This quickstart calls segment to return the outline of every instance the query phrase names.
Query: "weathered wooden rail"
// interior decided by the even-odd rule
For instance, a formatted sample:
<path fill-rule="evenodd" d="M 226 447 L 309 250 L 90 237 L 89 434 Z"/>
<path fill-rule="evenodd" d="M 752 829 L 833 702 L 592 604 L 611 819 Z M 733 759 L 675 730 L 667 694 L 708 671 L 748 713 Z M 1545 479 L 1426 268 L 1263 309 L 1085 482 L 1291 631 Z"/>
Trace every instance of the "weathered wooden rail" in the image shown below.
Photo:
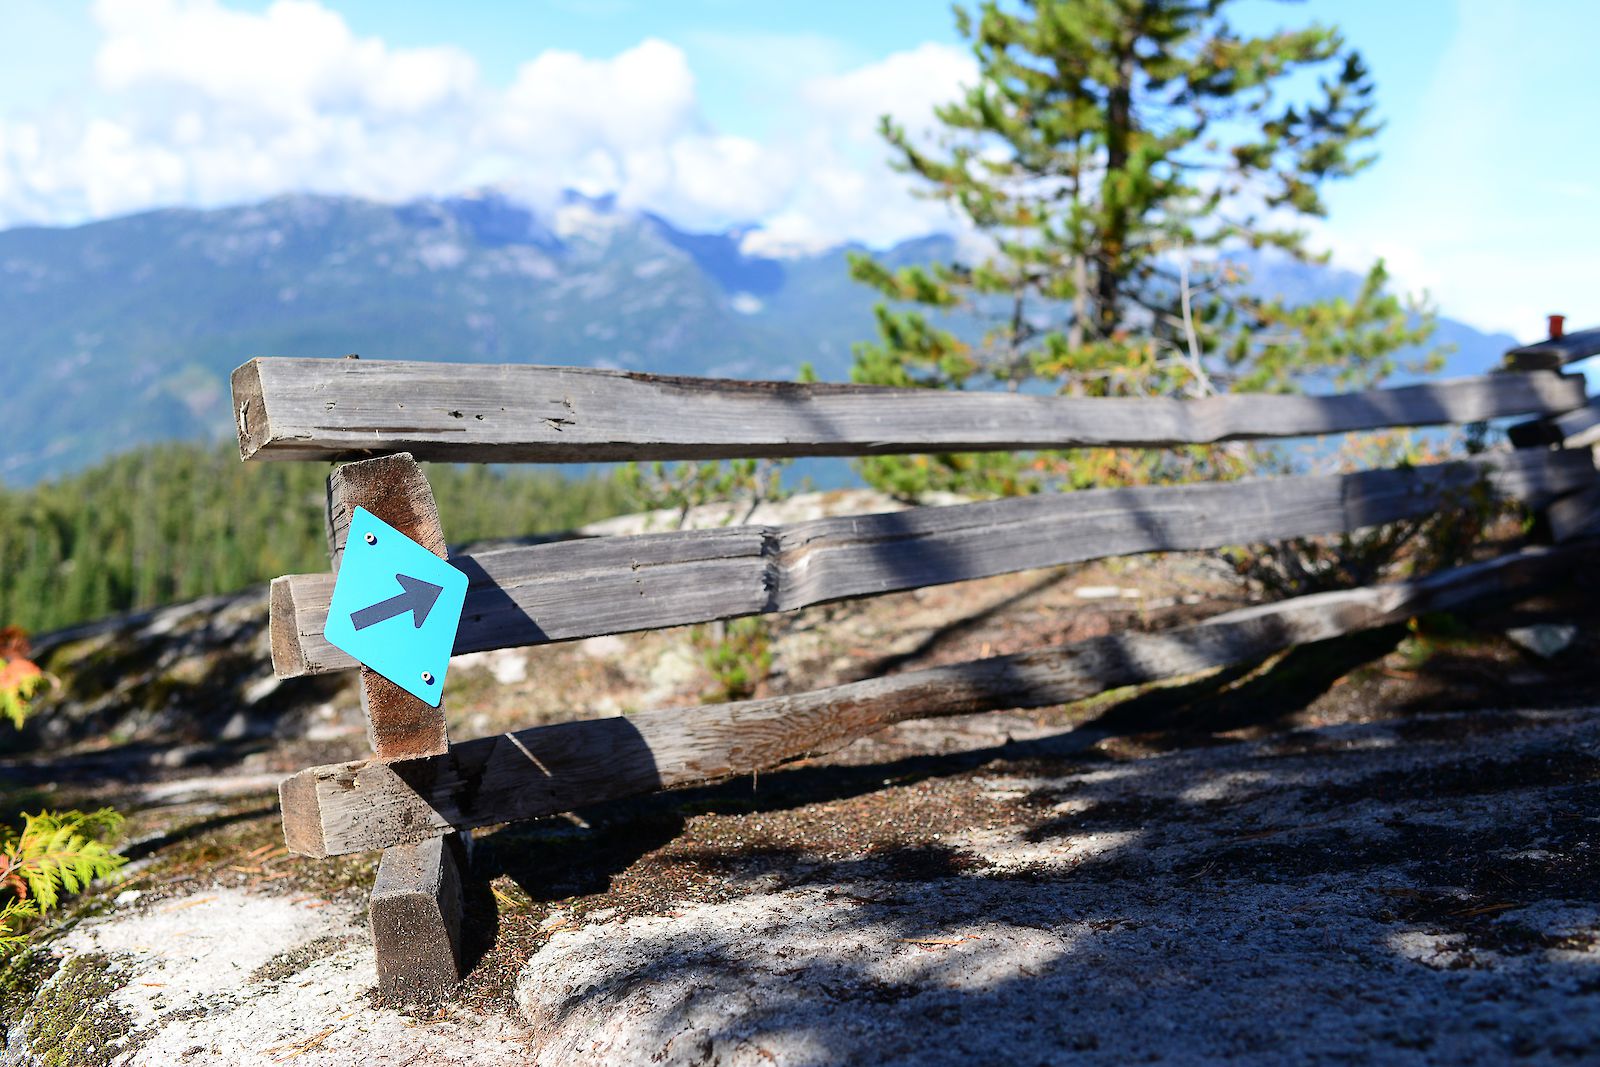
<path fill-rule="evenodd" d="M 1228 613 L 1201 624 L 1161 634 L 1125 634 L 887 676 L 801 694 L 539 727 L 456 744 L 445 755 L 400 762 L 370 760 L 313 768 L 290 777 L 283 786 L 286 839 L 292 852 L 321 857 L 424 841 L 451 831 L 549 815 L 605 800 L 762 770 L 791 760 L 825 754 L 869 733 L 901 721 L 1071 702 L 1109 689 L 1258 660 L 1285 648 L 1399 621 L 1486 595 L 1530 587 L 1567 572 L 1580 560 L 1578 548 L 1524 552 L 1450 570 L 1413 582 L 1313 595 Z"/>
<path fill-rule="evenodd" d="M 1507 353 L 1507 367 L 1522 371 L 1560 368 L 1600 353 L 1600 328 L 1592 328 L 1587 330 L 1575 332 L 1514 349 Z"/>
<path fill-rule="evenodd" d="M 1352 530 L 1430 514 L 1485 478 L 1499 493 L 1539 506 L 1589 484 L 1594 464 L 1580 450 L 1506 453 L 1429 467 L 1286 479 L 1254 479 L 1230 483 L 1084 491 L 855 517 L 814 520 L 783 527 L 750 526 L 560 542 L 502 549 L 451 558 L 472 580 L 454 651 L 466 653 L 795 609 L 820 603 L 1109 557 L 1157 551 L 1191 550 Z M 273 582 L 272 658 L 281 677 L 352 669 L 356 662 L 322 637 L 333 586 L 333 574 L 287 576 Z"/>
<path fill-rule="evenodd" d="M 250 361 L 233 374 L 234 408 L 243 458 L 348 460 L 406 451 L 419 461 L 490 462 L 573 462 L 862 455 L 1125 445 L 1155 447 L 1339 433 L 1388 427 L 1458 424 L 1522 414 L 1553 414 L 1583 406 L 1583 383 L 1552 373 L 1477 377 L 1322 397 L 1263 395 L 1221 396 L 1189 401 L 1158 398 L 1097 399 L 872 387 L 842 384 L 735 381 L 659 376 L 586 368 L 424 363 L 362 360 L 277 359 Z"/>
<path fill-rule="evenodd" d="M 331 570 L 337 572 L 351 513 L 362 506 L 442 556 L 446 541 L 419 461 L 590 461 L 1201 444 L 1531 416 L 1513 432 L 1520 447 L 1424 467 L 1195 485 L 1088 491 L 796 523 L 555 542 L 451 557 L 471 579 L 455 652 L 477 651 L 728 618 L 1099 558 L 1348 532 L 1455 507 L 1481 488 L 1545 511 L 1558 542 L 1590 532 L 1600 514 L 1600 480 L 1582 437 L 1594 425 L 1581 379 L 1551 370 L 1588 342 L 1515 357 L 1543 369 L 1324 397 L 1219 397 L 1196 401 L 1110 400 L 670 378 L 585 369 L 302 359 L 254 360 L 234 372 L 234 403 L 243 458 L 353 460 L 331 475 L 327 511 Z M 1403 583 L 1304 597 L 1234 612 L 1171 633 L 1118 635 L 767 699 L 574 722 L 451 743 L 442 714 L 366 668 L 360 670 L 374 758 L 298 772 L 280 790 L 287 845 L 308 857 L 384 849 L 371 911 L 381 990 L 395 997 L 437 996 L 457 978 L 461 882 L 473 827 L 546 815 L 636 793 L 713 780 L 831 751 L 899 720 L 1067 702 L 1102 690 L 1255 660 L 1279 650 L 1551 580 L 1578 561 L 1581 548 L 1533 549 Z M 273 665 L 283 678 L 357 667 L 323 638 L 334 574 L 278 578 L 271 591 Z"/>

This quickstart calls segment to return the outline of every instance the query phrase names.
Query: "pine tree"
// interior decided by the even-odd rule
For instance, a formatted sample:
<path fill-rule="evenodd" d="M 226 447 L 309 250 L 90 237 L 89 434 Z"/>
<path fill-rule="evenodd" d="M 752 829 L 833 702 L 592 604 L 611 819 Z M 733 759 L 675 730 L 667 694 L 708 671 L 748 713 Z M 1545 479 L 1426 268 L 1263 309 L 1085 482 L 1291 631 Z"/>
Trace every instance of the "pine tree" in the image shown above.
<path fill-rule="evenodd" d="M 909 308 L 878 307 L 879 340 L 858 346 L 852 376 L 861 383 L 948 388 L 1002 385 L 1090 396 L 1141 395 L 1200 396 L 1223 391 L 1292 391 L 1312 380 L 1349 386 L 1375 383 L 1394 369 L 1397 350 L 1427 340 L 1432 311 L 1386 294 L 1383 264 L 1375 265 L 1354 298 L 1297 306 L 1253 293 L 1229 251 L 1273 249 L 1299 259 L 1312 259 L 1300 223 L 1325 213 L 1320 186 L 1358 173 L 1374 160 L 1362 147 L 1377 133 L 1371 80 L 1360 56 L 1332 29 L 1316 25 L 1252 38 L 1234 30 L 1223 13 L 1230 0 L 988 0 L 975 11 L 956 9 L 958 29 L 971 43 L 980 76 L 962 98 L 935 111 L 942 128 L 932 145 L 885 117 L 880 127 L 896 167 L 918 180 L 920 194 L 944 202 L 976 230 L 985 249 L 975 260 L 893 268 L 866 255 L 852 256 L 852 275 Z M 1248 463 L 1238 449 L 1191 449 L 1162 455 L 1101 451 L 1049 456 L 990 455 L 871 459 L 862 468 L 872 483 L 903 496 L 938 488 L 1007 493 L 1034 491 L 1042 485 L 1144 481 L 1184 473 L 1235 474 Z M 1282 99 L 1309 76 L 1317 77 L 1311 101 Z"/>
<path fill-rule="evenodd" d="M 24 489 L 0 489 L 0 626 L 17 625 L 39 632 L 96 618 L 110 612 L 146 608 L 212 593 L 231 592 L 281 574 L 317 570 L 327 566 L 322 517 L 327 467 L 312 463 L 241 464 L 234 447 L 171 443 L 141 447 L 59 480 Z M 547 471 L 434 465 L 428 474 L 453 543 L 555 531 L 634 508 L 633 492 L 615 476 L 565 477 Z"/>

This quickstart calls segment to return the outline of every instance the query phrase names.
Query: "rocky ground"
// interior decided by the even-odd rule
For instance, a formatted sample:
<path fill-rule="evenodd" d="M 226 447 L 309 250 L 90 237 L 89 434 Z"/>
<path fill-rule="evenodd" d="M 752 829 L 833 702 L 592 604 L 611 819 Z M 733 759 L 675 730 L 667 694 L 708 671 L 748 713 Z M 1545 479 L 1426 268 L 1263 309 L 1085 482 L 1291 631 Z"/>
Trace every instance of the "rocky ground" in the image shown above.
<path fill-rule="evenodd" d="M 304 861 L 282 852 L 271 790 L 283 772 L 361 754 L 365 743 L 353 693 L 344 679 L 273 683 L 264 659 L 261 598 L 253 593 L 51 638 L 40 654 L 66 684 L 62 702 L 3 764 L 7 809 L 112 802 L 130 813 L 127 876 L 90 896 L 0 981 L 8 1064 L 841 1063 L 1391 1062 L 1427 1064 L 1600 1061 L 1600 676 L 1592 575 L 1547 598 L 1325 643 L 1256 666 L 1050 709 L 901 725 L 827 758 L 712 787 L 666 794 L 484 833 L 468 898 L 471 971 L 447 1007 L 405 1011 L 377 1003 L 361 909 L 375 857 Z M 461 658 L 446 694 L 454 736 L 718 697 L 729 681 L 708 667 L 708 651 L 727 640 L 772 662 L 757 691 L 783 691 L 1131 628 L 1155 628 L 1238 605 L 1251 593 L 1214 560 L 1174 557 L 1065 568 L 798 612 L 754 633 L 694 628 Z"/>

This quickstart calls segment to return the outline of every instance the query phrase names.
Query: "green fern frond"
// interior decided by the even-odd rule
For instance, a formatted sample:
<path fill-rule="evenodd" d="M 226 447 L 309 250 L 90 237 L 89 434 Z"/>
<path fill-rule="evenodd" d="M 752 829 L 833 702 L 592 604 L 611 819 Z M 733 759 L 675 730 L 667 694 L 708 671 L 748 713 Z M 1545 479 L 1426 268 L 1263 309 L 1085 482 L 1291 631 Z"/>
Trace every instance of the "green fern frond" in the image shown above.
<path fill-rule="evenodd" d="M 22 878 L 27 887 L 26 895 L 40 912 L 46 912 L 57 904 L 62 894 L 81 892 L 97 879 L 109 876 L 127 860 L 113 852 L 102 839 L 113 837 L 120 829 L 123 818 L 110 808 L 90 813 L 76 812 L 24 814 L 25 823 L 21 834 L 5 842 L 4 853 L 7 871 Z"/>
<path fill-rule="evenodd" d="M 0 906 L 0 950 L 16 947 L 28 939 L 26 934 L 16 932 L 15 923 L 19 920 L 38 916 L 39 912 L 36 902 L 32 900 L 12 900 Z"/>

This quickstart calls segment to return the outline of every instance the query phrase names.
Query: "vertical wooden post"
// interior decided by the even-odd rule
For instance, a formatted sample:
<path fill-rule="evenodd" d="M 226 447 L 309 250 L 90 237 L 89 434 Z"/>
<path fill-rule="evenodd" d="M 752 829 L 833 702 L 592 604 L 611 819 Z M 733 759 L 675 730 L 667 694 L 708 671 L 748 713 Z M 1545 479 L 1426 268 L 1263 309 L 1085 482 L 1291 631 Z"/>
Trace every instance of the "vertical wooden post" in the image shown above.
<path fill-rule="evenodd" d="M 421 1001 L 437 999 L 455 986 L 461 971 L 462 871 L 468 864 L 470 840 L 463 834 L 384 850 L 369 907 L 380 995 L 388 1000 Z M 328 477 L 327 528 L 330 557 L 335 573 L 339 568 L 352 513 L 360 506 L 442 558 L 446 558 L 446 544 L 433 495 L 421 469 L 408 453 L 345 464 Z M 449 747 L 443 705 L 436 709 L 365 666 L 360 671 L 361 699 L 372 747 L 378 759 L 393 760 L 444 754 Z"/>
<path fill-rule="evenodd" d="M 385 1000 L 415 1003 L 439 1000 L 452 990 L 461 976 L 461 928 L 463 909 L 461 872 L 468 868 L 467 835 L 463 833 L 384 849 L 369 903 L 369 925 L 373 937 L 380 996 Z"/>
<path fill-rule="evenodd" d="M 360 506 L 443 559 L 448 553 L 434 498 L 422 470 L 408 453 L 351 463 L 337 468 L 328 478 L 327 529 L 333 572 L 339 569 L 350 520 L 356 508 Z M 380 759 L 400 759 L 441 754 L 449 748 L 443 706 L 435 708 L 365 666 L 361 670 L 361 693 L 373 750 Z"/>
<path fill-rule="evenodd" d="M 1542 450 L 1562 446 L 1562 434 L 1554 419 L 1545 417 L 1510 426 L 1507 430 L 1507 438 L 1513 448 Z M 1545 507 L 1533 510 L 1529 539 L 1531 543 L 1546 545 L 1555 543 L 1548 511 Z"/>

